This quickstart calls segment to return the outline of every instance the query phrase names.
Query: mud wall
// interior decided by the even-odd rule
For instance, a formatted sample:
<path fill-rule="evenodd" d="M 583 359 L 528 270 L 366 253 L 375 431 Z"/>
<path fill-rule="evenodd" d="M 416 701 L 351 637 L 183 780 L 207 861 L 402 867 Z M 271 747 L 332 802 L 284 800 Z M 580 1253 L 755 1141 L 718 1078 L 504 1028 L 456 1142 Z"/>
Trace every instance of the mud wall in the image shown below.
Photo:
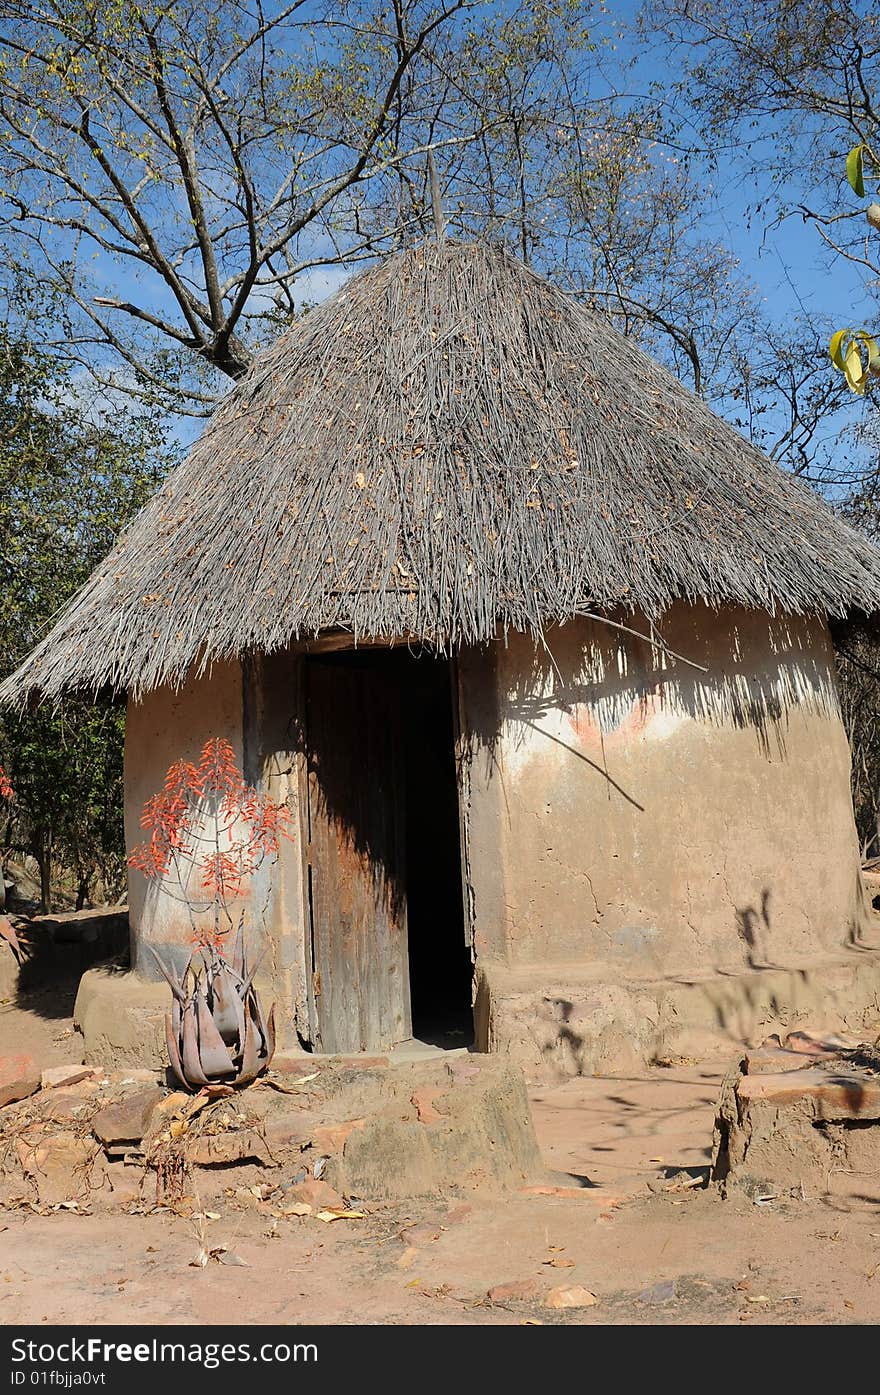
<path fill-rule="evenodd" d="M 839 713 L 831 641 L 824 621 L 679 604 L 658 628 L 666 645 L 705 669 L 695 670 L 642 640 L 584 619 L 551 630 L 544 649 L 518 634 L 460 658 L 461 703 L 468 763 L 466 839 L 476 957 L 511 965 L 572 962 L 647 976 L 790 965 L 858 936 L 865 919 L 849 785 L 850 753 Z M 645 623 L 622 614 L 619 621 L 645 630 Z"/>
<path fill-rule="evenodd" d="M 188 680 L 178 691 L 165 686 L 146 695 L 141 702 L 128 702 L 125 750 L 125 839 L 129 850 L 146 839 L 139 820 L 146 801 L 161 790 L 169 765 L 178 760 L 197 761 L 204 742 L 212 737 L 225 737 L 232 745 L 239 763 L 243 756 L 242 672 L 239 663 L 215 664 L 209 674 Z M 141 977 L 154 980 L 160 975 L 148 945 L 156 946 L 166 958 L 180 964 L 186 961 L 191 944 L 192 931 L 187 911 L 171 879 L 165 884 L 146 879 L 139 871 L 129 870 L 129 906 L 133 966 Z"/>
<path fill-rule="evenodd" d="M 528 970 L 553 965 L 554 983 L 567 965 L 585 966 L 615 982 L 619 976 L 680 978 L 769 966 L 791 970 L 858 937 L 866 919 L 849 790 L 849 753 L 837 702 L 832 648 L 825 623 L 814 619 L 771 619 L 767 614 L 681 604 L 659 626 L 666 645 L 701 667 L 693 668 L 643 640 L 582 619 L 551 630 L 542 649 L 520 634 L 459 656 L 462 818 L 469 911 L 477 966 Z M 207 736 L 225 735 L 242 761 L 247 778 L 290 808 L 292 839 L 252 884 L 249 907 L 254 936 L 267 950 L 261 978 L 274 999 L 289 1043 L 308 1034 L 299 789 L 298 666 L 290 652 L 215 669 L 177 692 L 162 689 L 130 707 L 126 759 L 126 833 L 129 847 L 141 840 L 138 816 L 174 759 L 194 759 Z M 135 964 L 141 977 L 157 978 L 148 943 L 182 960 L 192 933 L 181 902 L 132 873 L 129 893 Z"/>
<path fill-rule="evenodd" d="M 310 1029 L 306 983 L 306 947 L 302 841 L 307 832 L 300 814 L 300 783 L 301 743 L 297 720 L 300 674 L 297 655 L 289 649 L 267 656 L 258 656 L 244 666 L 244 737 L 246 778 L 276 803 L 285 805 L 289 813 L 288 838 L 281 838 L 278 857 L 274 865 L 265 864 L 258 872 L 252 888 L 253 908 L 264 931 L 265 955 L 262 973 L 276 1003 L 276 1021 L 280 1047 L 296 1047 L 300 1038 L 309 1039 Z"/>
<path fill-rule="evenodd" d="M 296 1042 L 295 1026 L 304 1025 L 303 902 L 297 801 L 298 781 L 294 735 L 291 720 L 295 705 L 295 662 L 287 653 L 267 659 L 215 665 L 209 675 L 188 681 L 179 691 L 160 689 L 129 705 L 125 763 L 125 807 L 126 845 L 130 849 L 145 838 L 138 821 L 145 801 L 160 789 L 170 763 L 180 759 L 195 760 L 207 738 L 221 736 L 231 743 L 247 780 L 290 810 L 290 839 L 282 839 L 277 863 L 263 865 L 248 884 L 246 897 L 232 907 L 234 920 L 243 909 L 250 956 L 264 954 L 258 978 L 269 1002 L 275 1001 L 280 1046 Z M 156 980 L 160 974 L 148 946 L 156 946 L 165 959 L 182 965 L 190 953 L 193 926 L 171 877 L 164 884 L 146 880 L 138 871 L 129 871 L 129 897 L 133 965 L 141 978 Z"/>

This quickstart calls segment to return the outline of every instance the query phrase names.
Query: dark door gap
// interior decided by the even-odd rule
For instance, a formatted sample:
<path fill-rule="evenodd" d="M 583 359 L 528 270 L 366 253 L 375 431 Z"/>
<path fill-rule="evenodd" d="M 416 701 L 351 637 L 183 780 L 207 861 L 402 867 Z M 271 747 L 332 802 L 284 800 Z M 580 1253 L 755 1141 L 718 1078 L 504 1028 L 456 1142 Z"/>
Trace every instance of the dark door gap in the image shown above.
<path fill-rule="evenodd" d="M 339 670 L 339 687 L 355 691 L 362 673 L 364 693 L 385 690 L 388 699 L 384 709 L 371 702 L 345 716 L 353 729 L 336 733 L 340 745 L 393 751 L 404 768 L 384 773 L 376 768 L 375 758 L 350 764 L 350 789 L 334 784 L 332 817 L 341 837 L 364 849 L 365 875 L 382 876 L 407 926 L 409 983 L 412 1013 L 412 1033 L 416 1039 L 449 1049 L 472 1043 L 471 960 L 465 937 L 453 702 L 453 671 L 450 659 L 404 649 L 336 651 L 305 662 L 321 666 L 330 682 L 322 685 L 332 703 L 332 670 Z M 390 863 L 384 849 L 392 843 L 374 834 L 386 820 L 402 830 L 402 845 Z M 357 727 L 386 721 L 399 727 L 384 743 L 380 735 Z M 352 976 L 348 991 L 357 990 L 358 969 L 335 955 L 336 969 Z M 396 810 L 382 810 L 381 801 L 397 798 Z M 333 741 L 332 728 L 324 724 L 323 742 Z M 343 720 L 344 705 L 339 705 L 333 718 Z M 383 947 L 377 942 L 373 950 L 380 955 Z"/>

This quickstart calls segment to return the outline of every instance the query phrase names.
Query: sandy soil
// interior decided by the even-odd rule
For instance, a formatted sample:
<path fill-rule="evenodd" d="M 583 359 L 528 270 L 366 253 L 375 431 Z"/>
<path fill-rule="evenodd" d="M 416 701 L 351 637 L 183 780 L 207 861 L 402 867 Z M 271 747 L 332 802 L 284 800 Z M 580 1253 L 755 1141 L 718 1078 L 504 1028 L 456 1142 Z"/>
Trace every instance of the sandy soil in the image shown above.
<path fill-rule="evenodd" d="M 680 1170 L 701 1178 L 710 1154 L 715 1099 L 729 1056 L 624 1078 L 576 1080 L 530 1091 L 541 1149 L 558 1185 L 588 1179 L 576 1195 L 520 1193 L 502 1198 L 455 1197 L 424 1203 L 371 1207 L 367 1219 L 321 1223 L 312 1217 L 280 1220 L 211 1201 L 219 1220 L 162 1213 L 148 1215 L 0 1212 L 0 1323 L 224 1322 L 393 1323 L 872 1323 L 880 1321 L 880 1186 L 876 1177 L 835 1177 L 832 1195 L 757 1204 L 742 1198 L 722 1200 L 713 1188 L 687 1187 L 666 1180 Z M 48 1061 L 71 1059 L 71 1025 L 62 1001 L 0 1006 L 0 1050 L 28 1049 Z M 546 1292 L 558 1285 L 583 1285 L 599 1298 L 595 1307 L 556 1312 L 545 1305 Z M 528 1298 L 491 1302 L 486 1293 L 497 1284 L 532 1279 L 536 1288 Z M 240 1263 L 192 1265 L 198 1250 L 222 1247 Z"/>

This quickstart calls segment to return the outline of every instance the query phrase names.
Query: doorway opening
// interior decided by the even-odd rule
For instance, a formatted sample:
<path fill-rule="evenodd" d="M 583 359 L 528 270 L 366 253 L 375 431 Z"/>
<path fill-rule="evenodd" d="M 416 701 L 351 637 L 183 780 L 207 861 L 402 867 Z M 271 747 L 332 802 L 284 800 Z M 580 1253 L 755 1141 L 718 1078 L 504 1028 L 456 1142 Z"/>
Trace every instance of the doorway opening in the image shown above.
<path fill-rule="evenodd" d="M 317 1050 L 385 1050 L 408 1038 L 446 1049 L 472 1044 L 471 957 L 465 935 L 453 697 L 455 676 L 450 659 L 403 649 L 370 648 L 308 655 L 304 666 L 307 826 L 304 848 L 312 970 L 311 1012 Z"/>
<path fill-rule="evenodd" d="M 427 655 L 417 656 L 402 650 L 397 658 L 402 683 L 405 766 L 405 875 L 408 921 L 408 945 L 413 1035 L 416 1039 L 447 1048 L 470 1045 L 474 1037 L 471 1001 L 472 963 L 465 937 L 453 694 L 454 675 L 450 660 Z"/>

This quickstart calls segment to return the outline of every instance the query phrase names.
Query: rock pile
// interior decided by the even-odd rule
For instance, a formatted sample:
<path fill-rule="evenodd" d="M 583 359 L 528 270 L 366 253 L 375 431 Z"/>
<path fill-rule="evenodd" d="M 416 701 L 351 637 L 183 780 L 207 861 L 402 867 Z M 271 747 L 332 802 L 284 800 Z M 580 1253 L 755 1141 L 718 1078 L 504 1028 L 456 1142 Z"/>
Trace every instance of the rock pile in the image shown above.
<path fill-rule="evenodd" d="M 0 1205 L 40 1210 L 115 1207 L 138 1211 L 169 1205 L 179 1209 L 220 1192 L 265 1204 L 270 1214 L 307 1214 L 348 1207 L 351 1199 L 380 1200 L 520 1187 L 540 1176 L 541 1165 L 521 1073 L 494 1057 L 465 1056 L 408 1065 L 301 1059 L 284 1063 L 245 1091 L 214 1084 L 194 1095 L 169 1089 L 157 1072 L 111 1072 L 74 1063 L 42 1071 L 27 1057 L 0 1060 Z"/>

